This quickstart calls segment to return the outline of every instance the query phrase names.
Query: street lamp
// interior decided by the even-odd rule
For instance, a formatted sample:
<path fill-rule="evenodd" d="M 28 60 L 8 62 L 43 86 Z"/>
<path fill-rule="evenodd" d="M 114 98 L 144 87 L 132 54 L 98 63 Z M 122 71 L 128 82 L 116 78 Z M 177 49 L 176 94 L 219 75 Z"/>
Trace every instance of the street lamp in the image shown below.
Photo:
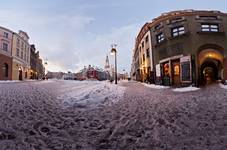
<path fill-rule="evenodd" d="M 112 47 L 111 52 L 112 55 L 115 55 L 115 84 L 117 84 L 117 52 L 116 48 L 117 44 L 112 44 L 111 47 Z"/>

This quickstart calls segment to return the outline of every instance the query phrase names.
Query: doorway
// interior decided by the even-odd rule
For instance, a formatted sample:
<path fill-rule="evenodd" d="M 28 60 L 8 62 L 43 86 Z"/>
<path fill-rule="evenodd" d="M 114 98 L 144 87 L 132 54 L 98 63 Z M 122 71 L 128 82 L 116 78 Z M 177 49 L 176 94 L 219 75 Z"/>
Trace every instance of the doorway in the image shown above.
<path fill-rule="evenodd" d="M 172 85 L 176 87 L 180 87 L 180 82 L 181 84 L 180 79 L 180 60 L 175 60 L 173 61 L 172 62 Z"/>
<path fill-rule="evenodd" d="M 211 84 L 215 82 L 217 79 L 218 81 L 218 74 L 220 66 L 219 67 L 220 63 L 216 60 L 208 60 L 204 62 L 201 67 L 201 72 L 202 84 L 205 85 Z"/>
<path fill-rule="evenodd" d="M 19 73 L 19 80 L 22 80 L 22 70 L 20 68 Z"/>

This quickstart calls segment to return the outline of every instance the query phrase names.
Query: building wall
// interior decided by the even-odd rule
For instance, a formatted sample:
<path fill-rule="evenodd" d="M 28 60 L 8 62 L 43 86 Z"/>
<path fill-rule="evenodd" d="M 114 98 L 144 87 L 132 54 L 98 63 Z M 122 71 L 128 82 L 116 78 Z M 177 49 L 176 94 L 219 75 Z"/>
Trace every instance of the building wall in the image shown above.
<path fill-rule="evenodd" d="M 141 30 L 136 40 L 136 44 L 135 48 L 134 56 L 135 63 L 138 63 L 139 61 L 139 68 L 135 67 L 137 73 L 136 74 L 140 76 L 140 80 L 144 82 L 151 82 L 151 78 L 153 70 L 152 50 L 151 37 L 150 31 L 147 26 L 148 26 L 148 23 L 146 23 Z M 139 55 L 135 55 L 137 52 L 138 54 Z M 137 66 L 137 64 L 134 65 Z"/>
<path fill-rule="evenodd" d="M 166 59 L 166 60 L 171 59 L 171 57 L 177 56 L 181 57 L 183 56 L 192 55 L 195 59 L 195 84 L 199 84 L 200 76 L 200 66 L 198 63 L 199 58 L 198 57 L 199 50 L 208 49 L 214 49 L 223 52 L 225 59 L 227 55 L 227 40 L 226 36 L 227 26 L 227 15 L 221 13 L 206 11 L 202 11 L 204 12 L 182 13 L 181 16 L 179 12 L 177 16 L 170 14 L 165 16 L 165 19 L 161 18 L 159 22 L 158 18 L 151 26 L 152 39 L 152 43 L 155 43 L 153 48 L 154 52 L 154 64 L 158 64 Z M 201 32 L 201 23 L 210 24 L 219 24 L 219 32 Z M 181 26 L 182 24 L 185 28 L 185 34 L 177 37 L 173 38 L 171 34 L 171 29 L 174 27 Z M 165 36 L 165 40 L 159 44 L 157 41 L 157 33 L 163 32 Z M 205 19 L 198 16 L 217 16 L 217 19 Z M 182 16 L 182 20 L 174 23 L 171 21 Z M 154 28 L 161 24 L 161 27 L 158 29 Z"/>
<path fill-rule="evenodd" d="M 12 31 L 9 30 L 3 27 L 0 27 L 0 80 L 11 80 L 12 78 L 12 61 L 11 52 L 12 46 L 11 48 L 12 42 Z M 6 77 L 3 73 L 3 64 L 5 67 L 5 63 L 8 67 L 8 77 Z"/>
<path fill-rule="evenodd" d="M 31 78 L 29 77 L 31 73 L 30 72 L 30 44 L 28 43 L 28 39 L 23 38 L 18 35 L 20 34 L 14 33 L 13 35 L 12 50 L 13 62 L 12 79 L 15 80 L 19 80 L 19 71 L 21 68 L 22 72 L 22 80 L 27 79 Z"/>
<path fill-rule="evenodd" d="M 12 78 L 12 58 L 4 55 L 3 56 L 0 52 L 0 80 L 11 80 Z M 8 72 L 8 76 L 6 77 L 3 71 L 3 65 L 4 65 L 7 64 L 8 66 L 8 70 L 7 68 Z"/>
<path fill-rule="evenodd" d="M 133 63 L 136 63 L 136 59 L 139 58 L 140 69 L 145 65 L 142 64 L 142 58 L 145 50 L 141 48 L 141 43 L 144 39 L 144 38 L 149 32 L 151 35 L 151 47 L 152 58 L 150 63 L 154 72 L 154 77 L 158 84 L 163 84 L 164 80 L 163 78 L 165 74 L 165 66 L 169 67 L 170 72 L 168 73 L 169 83 L 171 85 L 175 84 L 175 66 L 180 65 L 180 74 L 179 74 L 181 85 L 183 84 L 182 73 L 182 61 L 186 58 L 188 58 L 190 62 L 190 80 L 187 84 L 192 84 L 199 85 L 202 79 L 203 64 L 200 62 L 202 58 L 200 58 L 202 52 L 207 51 L 207 54 L 214 51 L 215 55 L 207 56 L 203 55 L 203 57 L 210 61 L 216 61 L 218 68 L 218 78 L 227 79 L 227 40 L 226 36 L 227 28 L 227 14 L 216 11 L 205 11 L 186 10 L 182 11 L 176 11 L 162 14 L 162 15 L 154 19 L 150 23 L 146 23 L 142 28 L 137 37 L 135 47 L 139 52 L 136 56 L 136 49 L 133 55 L 134 55 L 134 59 Z M 220 30 L 217 32 L 201 32 L 202 24 L 209 25 L 217 25 Z M 184 26 L 184 34 L 177 36 L 173 36 L 172 32 L 174 28 L 179 27 L 178 30 L 180 30 L 180 26 Z M 159 42 L 158 38 L 163 32 L 164 39 Z M 156 77 L 156 73 L 160 73 L 160 77 Z M 143 74 L 139 74 L 139 78 L 143 78 Z M 143 73 L 141 70 L 139 73 Z"/>

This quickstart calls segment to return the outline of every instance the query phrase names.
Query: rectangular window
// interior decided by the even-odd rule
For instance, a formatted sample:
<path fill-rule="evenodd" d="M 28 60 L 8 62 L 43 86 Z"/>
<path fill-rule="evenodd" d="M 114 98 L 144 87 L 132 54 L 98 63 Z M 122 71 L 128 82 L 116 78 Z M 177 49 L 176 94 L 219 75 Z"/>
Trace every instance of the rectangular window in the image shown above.
<path fill-rule="evenodd" d="M 146 51 L 146 54 L 149 59 L 150 56 L 149 47 Z"/>
<path fill-rule="evenodd" d="M 19 54 L 20 52 L 18 48 L 16 50 L 16 56 L 19 57 Z"/>
<path fill-rule="evenodd" d="M 148 34 L 145 39 L 146 43 L 150 40 L 149 39 Z"/>
<path fill-rule="evenodd" d="M 201 24 L 201 31 L 204 32 L 219 32 L 219 28 L 218 24 Z"/>
<path fill-rule="evenodd" d="M 6 32 L 5 31 L 3 37 L 5 38 L 9 38 L 8 37 L 9 34 Z"/>
<path fill-rule="evenodd" d="M 21 50 L 21 59 L 23 59 L 23 50 Z"/>
<path fill-rule="evenodd" d="M 177 26 L 179 27 L 172 28 L 172 36 L 174 37 L 185 34 L 185 30 L 184 26 Z"/>
<path fill-rule="evenodd" d="M 144 42 L 142 42 L 142 48 L 144 48 Z"/>
<path fill-rule="evenodd" d="M 20 41 L 17 37 L 17 47 L 21 46 L 20 45 Z"/>
<path fill-rule="evenodd" d="M 164 41 L 165 38 L 163 33 L 162 32 L 157 35 L 156 36 L 157 43 L 162 43 L 160 42 Z"/>
<path fill-rule="evenodd" d="M 143 62 L 145 62 L 145 54 L 143 54 Z"/>
<path fill-rule="evenodd" d="M 3 43 L 3 49 L 4 51 L 8 51 L 8 44 L 7 43 Z"/>

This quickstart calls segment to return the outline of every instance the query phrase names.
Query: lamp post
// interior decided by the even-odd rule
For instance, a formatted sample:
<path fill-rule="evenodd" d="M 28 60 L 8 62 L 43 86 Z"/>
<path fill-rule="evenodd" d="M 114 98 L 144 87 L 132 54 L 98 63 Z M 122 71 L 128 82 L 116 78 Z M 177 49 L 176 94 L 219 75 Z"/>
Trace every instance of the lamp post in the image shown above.
<path fill-rule="evenodd" d="M 117 44 L 112 44 L 111 47 L 112 47 L 111 52 L 112 55 L 115 55 L 115 84 L 117 84 L 117 52 L 116 48 Z"/>

